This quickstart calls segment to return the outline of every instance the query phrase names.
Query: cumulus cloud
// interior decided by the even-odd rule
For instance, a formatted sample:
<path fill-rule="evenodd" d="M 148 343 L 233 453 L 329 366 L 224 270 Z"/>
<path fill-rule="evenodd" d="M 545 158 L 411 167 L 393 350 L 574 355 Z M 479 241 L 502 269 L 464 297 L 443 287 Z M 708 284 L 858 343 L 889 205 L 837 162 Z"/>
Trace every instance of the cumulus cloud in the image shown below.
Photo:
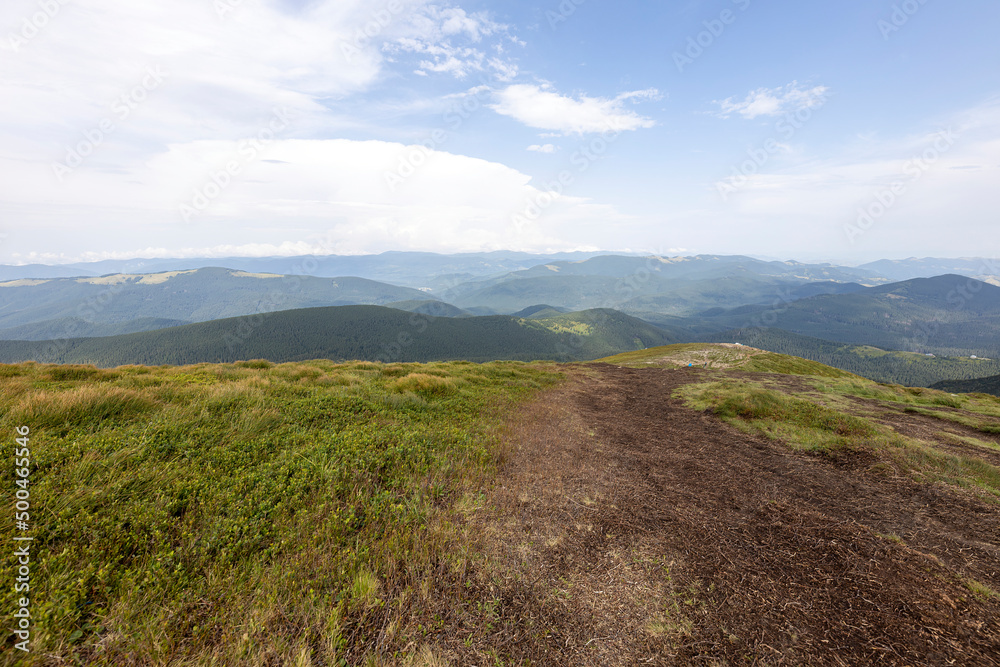
<path fill-rule="evenodd" d="M 119 246 L 141 248 L 201 249 L 227 248 L 228 254 L 237 254 L 232 239 L 242 239 L 240 254 L 254 244 L 263 249 L 283 246 L 293 234 L 313 252 L 342 253 L 377 252 L 400 247 L 451 252 L 507 248 L 542 250 L 565 248 L 589 241 L 599 246 L 610 222 L 624 217 L 612 208 L 567 193 L 550 197 L 524 173 L 495 162 L 391 142 L 346 140 L 274 139 L 251 155 L 247 141 L 202 140 L 169 146 L 155 156 L 122 172 L 80 170 L 55 192 L 42 187 L 46 165 L 16 166 L 0 161 L 0 174 L 10 178 L 12 196 L 0 203 L 0 218 L 16 219 L 22 207 L 42 196 L 50 196 L 49 213 L 35 224 L 34 233 L 49 236 L 45 251 L 76 259 L 91 246 L 85 225 L 65 234 L 52 234 L 57 229 L 71 230 L 74 221 L 100 215 L 103 233 L 114 235 Z M 541 214 L 526 224 L 514 225 L 514 217 L 539 200 L 548 202 Z M 405 163 L 419 165 L 400 182 L 389 182 Z M 25 257 L 33 248 L 13 244 L 8 249 Z M 238 173 L 227 177 L 225 164 L 238 163 Z M 294 246 L 295 255 L 305 246 Z"/>
<path fill-rule="evenodd" d="M 816 86 L 808 89 L 800 87 L 796 80 L 785 86 L 771 89 L 761 88 L 751 91 L 742 101 L 734 97 L 713 101 L 720 106 L 719 116 L 726 119 L 735 113 L 747 119 L 752 119 L 762 116 L 779 116 L 807 109 L 813 109 L 823 105 L 827 98 L 829 89 L 825 86 Z"/>
<path fill-rule="evenodd" d="M 527 150 L 532 152 L 549 153 L 553 153 L 557 148 L 552 144 L 547 144 L 541 145 L 535 144 L 528 146 Z"/>
<path fill-rule="evenodd" d="M 462 8 L 428 5 L 410 17 L 413 34 L 385 42 L 383 51 L 393 56 L 404 54 L 415 54 L 420 58 L 415 73 L 422 76 L 431 73 L 449 74 L 459 79 L 465 79 L 470 73 L 491 71 L 499 81 L 511 81 L 517 74 L 517 65 L 511 60 L 500 57 L 505 51 L 505 42 L 517 41 L 510 31 L 510 27 L 493 21 L 485 12 L 467 13 Z M 494 40 L 491 49 L 499 55 L 488 58 L 483 42 L 491 36 Z"/>
<path fill-rule="evenodd" d="M 501 239 L 507 208 L 522 196 L 528 177 L 457 156 L 436 159 L 442 164 L 465 165 L 447 178 L 436 178 L 431 166 L 413 181 L 431 180 L 426 201 L 387 196 L 379 179 L 401 145 L 385 142 L 340 142 L 318 139 L 372 127 L 367 96 L 381 81 L 413 71 L 459 77 L 476 70 L 493 72 L 499 82 L 517 77 L 517 63 L 507 52 L 521 40 L 487 14 L 429 0 L 403 0 L 376 7 L 364 0 L 318 0 L 304 4 L 270 0 L 174 0 L 167 4 L 90 0 L 86 3 L 61 2 L 44 26 L 14 40 L 0 39 L 5 74 L 0 78 L 0 98 L 17 102 L 0 105 L 0 181 L 0 217 L 21 230 L 3 243 L 3 253 L 60 255 L 57 245 L 78 250 L 117 244 L 119 248 L 212 248 L 233 246 L 232 238 L 248 238 L 239 248 L 282 246 L 297 233 L 307 237 L 337 220 L 342 249 L 364 249 L 397 233 L 426 248 L 431 238 L 454 244 L 435 232 L 437 219 L 452 221 L 451 232 L 470 247 L 485 237 Z M 179 224 L 178 207 L 234 160 L 241 171 L 191 226 Z M 22 22 L 39 13 L 38 0 L 6 0 L 2 21 L 20 36 Z M 498 178 L 508 199 L 501 203 L 473 187 L 461 174 L 479 174 L 485 182 Z M 358 185 L 365 174 L 380 186 L 376 190 L 334 188 L 332 180 Z M 453 191 L 448 178 L 483 196 L 479 205 Z M 267 144 L 246 160 L 240 149 L 250 137 Z M 274 128 L 276 116 L 288 119 Z M 457 229 L 468 221 L 471 232 Z"/>
<path fill-rule="evenodd" d="M 613 98 L 590 97 L 585 95 L 575 98 L 562 95 L 554 91 L 550 84 L 515 84 L 498 91 L 494 94 L 495 102 L 490 107 L 499 114 L 511 117 L 530 127 L 567 134 L 582 134 L 612 131 L 629 131 L 653 127 L 656 122 L 624 107 L 627 101 L 652 100 L 661 98 L 659 92 L 654 89 L 641 90 L 623 93 Z"/>
<path fill-rule="evenodd" d="M 173 142 L 212 138 L 238 138 L 256 130 L 261 118 L 279 107 L 295 112 L 299 136 L 356 128 L 369 120 L 362 116 L 352 118 L 334 111 L 330 102 L 363 94 L 384 78 L 388 68 L 463 76 L 479 68 L 497 72 L 500 82 L 517 76 L 516 62 L 495 54 L 487 39 L 502 45 L 511 42 L 508 28 L 489 19 L 487 15 L 421 0 L 397 0 L 392 12 L 361 0 L 317 0 L 295 10 L 275 0 L 175 0 L 169 3 L 131 3 L 120 0 L 89 0 L 86 4 L 63 2 L 42 28 L 29 31 L 30 39 L 22 38 L 19 17 L 30 18 L 39 12 L 36 0 L 7 0 L 3 13 L 18 40 L 0 39 L 0 56 L 4 61 L 4 75 L 0 80 L 0 98 L 18 102 L 0 106 L 0 139 L 32 139 L 37 149 L 31 157 L 57 146 L 72 146 L 107 119 L 115 122 L 115 132 L 106 134 L 100 153 L 108 153 L 108 145 L 123 144 L 135 156 Z M 164 74 L 162 84 L 141 93 L 125 118 L 116 102 L 142 86 L 150 69 Z"/>

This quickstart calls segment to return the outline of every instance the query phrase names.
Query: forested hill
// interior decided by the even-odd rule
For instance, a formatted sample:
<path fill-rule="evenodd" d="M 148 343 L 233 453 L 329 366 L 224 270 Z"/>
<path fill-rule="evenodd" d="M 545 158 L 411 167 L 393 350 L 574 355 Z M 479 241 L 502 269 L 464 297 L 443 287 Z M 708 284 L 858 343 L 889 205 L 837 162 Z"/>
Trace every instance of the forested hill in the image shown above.
<path fill-rule="evenodd" d="M 927 387 L 943 380 L 981 378 L 1000 373 L 1000 360 L 988 359 L 971 359 L 967 357 L 941 357 L 909 352 L 889 351 L 870 346 L 843 344 L 796 334 L 774 328 L 748 328 L 706 337 L 706 342 L 726 342 L 739 343 L 772 352 L 804 358 L 838 368 L 880 382 L 919 387 Z"/>
<path fill-rule="evenodd" d="M 947 380 L 936 383 L 930 386 L 932 388 L 953 393 L 985 393 L 1000 396 L 1000 374 L 984 378 L 955 380 Z"/>
<path fill-rule="evenodd" d="M 668 334 L 645 322 L 611 310 L 594 310 L 560 316 L 551 321 L 528 320 L 506 316 L 442 318 L 377 306 L 344 306 L 301 309 L 226 319 L 112 337 L 35 341 L 0 341 L 0 362 L 11 363 L 30 360 L 55 363 L 90 363 L 103 367 L 131 364 L 159 365 L 263 359 L 279 363 L 315 359 L 417 362 L 441 360 L 586 360 L 620 352 L 676 342 Z"/>
<path fill-rule="evenodd" d="M 768 326 L 807 336 L 856 345 L 870 345 L 889 350 L 909 350 L 946 356 L 1000 357 L 1000 287 L 958 275 L 944 275 L 932 278 L 923 278 L 874 287 L 850 294 L 823 295 L 775 305 L 746 306 L 723 312 L 702 314 L 707 321 L 733 329 Z"/>

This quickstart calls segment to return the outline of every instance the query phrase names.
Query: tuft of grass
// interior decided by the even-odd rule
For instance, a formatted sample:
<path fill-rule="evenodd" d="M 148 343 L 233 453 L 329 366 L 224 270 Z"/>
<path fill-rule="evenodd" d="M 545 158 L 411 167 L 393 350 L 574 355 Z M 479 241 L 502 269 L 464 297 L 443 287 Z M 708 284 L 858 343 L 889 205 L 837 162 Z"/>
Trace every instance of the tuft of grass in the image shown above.
<path fill-rule="evenodd" d="M 139 391 L 103 384 L 85 384 L 65 391 L 35 391 L 21 398 L 18 403 L 10 407 L 9 420 L 35 428 L 51 428 L 65 434 L 74 429 L 94 429 L 106 424 L 128 422 L 153 411 L 159 406 L 153 398 Z"/>
<path fill-rule="evenodd" d="M 654 637 L 664 639 L 675 645 L 686 638 L 690 637 L 694 628 L 694 623 L 691 617 L 691 613 L 704 608 L 704 604 L 699 598 L 699 586 L 696 582 L 684 588 L 674 589 L 672 579 L 668 573 L 667 582 L 671 590 L 667 593 L 665 605 L 653 615 L 647 622 L 645 628 L 648 633 Z"/>
<path fill-rule="evenodd" d="M 812 381 L 815 388 L 821 392 L 843 395 L 849 395 L 912 407 L 939 408 L 949 408 L 990 417 L 1000 417 L 1000 397 L 984 394 L 955 394 L 928 388 L 882 384 L 860 378 L 847 379 L 819 379 Z M 934 415 L 947 415 L 948 411 L 938 410 Z"/>
<path fill-rule="evenodd" d="M 655 638 L 664 638 L 674 642 L 690 636 L 694 627 L 693 623 L 681 610 L 676 603 L 670 610 L 656 613 L 646 624 L 646 631 Z"/>
<path fill-rule="evenodd" d="M 411 392 L 425 396 L 447 396 L 457 392 L 462 383 L 454 377 L 443 377 L 426 373 L 415 373 L 411 372 L 393 382 L 391 386 L 395 390 L 401 392 Z"/>
<path fill-rule="evenodd" d="M 821 363 L 787 355 L 767 352 L 749 358 L 741 369 L 753 372 L 808 376 L 831 378 L 855 378 L 853 374 Z"/>
<path fill-rule="evenodd" d="M 963 436 L 948 432 L 942 432 L 938 435 L 946 440 L 949 440 L 958 443 L 995 451 L 1000 451 L 1000 444 L 993 441 L 988 441 L 977 438 L 967 436 Z"/>
<path fill-rule="evenodd" d="M 365 608 L 370 608 L 375 606 L 381 602 L 378 596 L 382 587 L 377 577 L 367 569 L 362 569 L 355 574 L 350 587 L 350 594 L 353 601 L 361 605 Z"/>
<path fill-rule="evenodd" d="M 963 582 L 968 589 L 977 597 L 983 600 L 1000 599 L 1000 594 L 989 586 L 972 578 L 968 578 Z"/>
<path fill-rule="evenodd" d="M 419 651 L 411 656 L 407 661 L 408 667 L 449 667 L 449 663 L 446 659 L 439 655 L 428 645 L 423 645 Z"/>
<path fill-rule="evenodd" d="M 264 359 L 252 359 L 254 360 L 240 361 L 235 362 L 235 366 L 242 368 L 253 369 L 267 369 L 271 368 L 275 365 L 274 363 Z"/>
<path fill-rule="evenodd" d="M 34 364 L 34 362 L 26 362 L 22 364 L 0 364 L 0 378 L 9 378 L 25 376 L 29 376 L 33 374 L 31 366 L 28 364 Z"/>
<path fill-rule="evenodd" d="M 63 366 L 48 366 L 43 373 L 42 377 L 47 380 L 59 382 L 89 380 L 100 378 L 105 378 L 114 374 L 103 371 L 92 365 L 67 365 Z"/>

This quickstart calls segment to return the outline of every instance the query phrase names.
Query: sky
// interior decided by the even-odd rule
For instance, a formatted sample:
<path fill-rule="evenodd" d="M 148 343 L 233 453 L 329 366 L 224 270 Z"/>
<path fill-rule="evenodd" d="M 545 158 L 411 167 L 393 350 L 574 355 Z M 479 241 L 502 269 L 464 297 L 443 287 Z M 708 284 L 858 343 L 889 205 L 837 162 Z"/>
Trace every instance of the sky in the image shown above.
<path fill-rule="evenodd" d="M 0 20 L 0 264 L 59 263 L 117 258 L 356 254 L 400 250 L 447 252 L 603 250 L 673 255 L 706 253 L 859 263 L 880 258 L 998 256 L 1000 168 L 1000 4 L 993 0 L 842 0 L 838 2 L 738 0 L 636 2 L 591 0 L 437 2 L 432 0 L 173 0 L 167 4 L 114 0 L 3 0 Z"/>

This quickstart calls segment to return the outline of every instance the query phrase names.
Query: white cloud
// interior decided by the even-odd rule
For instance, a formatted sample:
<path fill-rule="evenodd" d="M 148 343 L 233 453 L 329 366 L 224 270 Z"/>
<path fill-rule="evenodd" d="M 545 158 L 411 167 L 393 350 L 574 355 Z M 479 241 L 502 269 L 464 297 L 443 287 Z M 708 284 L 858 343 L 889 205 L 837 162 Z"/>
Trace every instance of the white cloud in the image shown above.
<path fill-rule="evenodd" d="M 51 198 L 44 216 L 35 215 L 28 234 L 22 233 L 5 244 L 4 253 L 45 252 L 68 261 L 89 252 L 112 253 L 141 248 L 161 248 L 168 255 L 222 248 L 221 254 L 238 254 L 254 244 L 264 254 L 293 238 L 315 252 L 344 253 L 373 252 L 402 248 L 448 251 L 511 248 L 540 250 L 606 242 L 609 221 L 624 219 L 616 210 L 567 193 L 560 196 L 528 225 L 514 225 L 514 216 L 544 195 L 528 176 L 502 164 L 424 148 L 380 141 L 281 139 L 266 144 L 252 160 L 243 155 L 246 145 L 238 141 L 202 140 L 169 146 L 151 158 L 120 173 L 81 168 L 54 193 L 44 187 L 47 165 L 25 165 L 0 157 L 0 177 L 10 185 L 10 196 L 0 203 L 0 219 L 18 219 L 32 202 L 45 195 Z M 423 164 L 395 189 L 388 186 L 386 175 L 397 171 L 400 160 Z M 80 221 L 100 219 L 104 238 L 97 241 Z M 239 162 L 239 173 L 230 179 L 220 176 L 227 162 Z M 206 207 L 195 202 L 195 192 L 210 193 Z M 181 212 L 181 204 L 195 209 L 186 222 Z M 214 174 L 216 183 L 232 181 L 224 187 L 212 186 Z"/>
<path fill-rule="evenodd" d="M 970 241 L 989 251 L 995 216 L 992 193 L 998 178 L 997 169 L 967 169 L 968 165 L 997 164 L 1000 158 L 1000 103 L 993 102 L 952 116 L 920 133 L 896 139 L 872 139 L 844 150 L 840 155 L 819 159 L 802 159 L 791 165 L 750 175 L 724 207 L 734 219 L 741 219 L 746 229 L 785 229 L 794 238 L 796 229 L 808 229 L 819 245 L 846 253 L 891 247 L 898 253 L 926 253 L 929 247 L 941 254 L 969 253 Z M 778 239 L 786 232 L 770 232 Z"/>
<path fill-rule="evenodd" d="M 416 54 L 421 56 L 416 73 L 423 76 L 430 72 L 449 74 L 459 79 L 463 79 L 473 72 L 483 72 L 488 68 L 493 71 L 499 81 L 509 81 L 516 77 L 518 69 L 514 62 L 497 57 L 487 58 L 481 42 L 487 37 L 495 37 L 499 40 L 493 47 L 500 56 L 504 53 L 503 40 L 517 40 L 510 33 L 509 26 L 494 22 L 483 12 L 468 14 L 461 8 L 429 5 L 409 18 L 413 27 L 412 34 L 389 41 L 383 46 L 383 51 L 393 56 L 404 54 Z M 468 43 L 464 45 L 455 43 L 456 38 Z"/>
<path fill-rule="evenodd" d="M 3 253 L 56 252 L 55 245 L 86 249 L 133 240 L 129 248 L 203 248 L 229 245 L 240 233 L 235 215 L 245 215 L 250 224 L 271 226 L 257 243 L 284 243 L 295 229 L 308 235 L 337 217 L 365 229 L 390 218 L 407 229 L 420 229 L 415 242 L 433 235 L 433 224 L 418 222 L 414 210 L 459 223 L 461 210 L 448 186 L 431 187 L 443 203 L 439 209 L 433 200 L 415 208 L 328 187 L 330 174 L 341 174 L 345 182 L 357 182 L 350 166 L 327 153 L 343 149 L 366 173 L 381 175 L 385 150 L 402 150 L 398 144 L 311 141 L 350 130 L 373 128 L 365 94 L 388 76 L 411 70 L 421 62 L 426 71 L 460 76 L 480 67 L 504 81 L 517 75 L 517 65 L 501 51 L 517 38 L 487 16 L 429 0 L 397 0 L 392 11 L 363 0 L 317 0 L 294 8 L 280 0 L 174 0 L 169 3 L 136 3 L 123 0 L 89 0 L 85 3 L 63 2 L 46 26 L 14 49 L 5 34 L 0 40 L 0 98 L 12 102 L 0 105 L 0 181 L 0 218 L 21 229 L 3 244 Z M 277 109 L 291 120 L 203 216 L 208 225 L 178 226 L 177 204 L 235 155 L 237 142 L 266 130 Z M 20 31 L 21 20 L 39 13 L 38 0 L 4 0 L 1 23 Z M 288 155 L 302 163 L 307 156 L 325 176 L 301 177 L 295 166 L 263 161 Z M 53 168 L 77 150 L 84 155 L 81 165 L 59 181 Z M 484 203 L 478 217 L 504 217 Z M 149 71 L 162 73 L 152 86 Z M 262 203 L 259 212 L 243 198 Z"/>
<path fill-rule="evenodd" d="M 528 151 L 544 153 L 553 153 L 557 148 L 552 144 L 547 144 L 541 145 L 535 144 L 527 147 Z"/>
<path fill-rule="evenodd" d="M 661 95 L 654 89 L 622 93 L 614 98 L 596 98 L 583 95 L 576 99 L 562 95 L 552 90 L 550 85 L 515 84 L 495 93 L 495 103 L 490 107 L 502 115 L 509 116 L 530 127 L 567 134 L 571 133 L 582 134 L 610 131 L 620 132 L 653 127 L 656 122 L 624 108 L 625 102 L 630 100 L 659 99 Z"/>
<path fill-rule="evenodd" d="M 86 3 L 62 2 L 59 10 L 37 34 L 14 49 L 5 35 L 0 42 L 5 75 L 0 79 L 0 98 L 18 103 L 0 105 L 0 142 L 31 140 L 35 147 L 26 158 L 52 160 L 107 118 L 116 121 L 116 129 L 93 158 L 110 159 L 109 148 L 114 145 L 136 158 L 172 142 L 214 138 L 237 138 L 256 131 L 261 119 L 280 106 L 295 112 L 297 136 L 355 128 L 371 120 L 362 114 L 352 118 L 332 110 L 334 102 L 362 94 L 384 78 L 387 69 L 447 73 L 461 77 L 478 68 L 498 72 L 499 81 L 515 76 L 518 68 L 509 58 L 485 57 L 486 39 L 507 43 L 507 28 L 481 14 L 419 0 L 398 0 L 395 14 L 363 0 L 316 0 L 295 11 L 277 0 L 175 0 L 169 3 L 136 3 L 123 0 L 90 0 Z M 165 82 L 135 106 L 127 121 L 117 122 L 111 105 L 141 83 L 149 67 L 166 72 Z M 4 0 L 3 23 L 19 31 L 20 18 L 38 14 L 37 0 Z M 412 46 L 412 62 L 400 63 L 397 59 Z M 221 17 L 217 11 L 219 6 L 229 8 Z"/>
<path fill-rule="evenodd" d="M 719 117 L 728 118 L 731 114 L 737 113 L 744 118 L 751 119 L 761 116 L 779 116 L 807 109 L 813 109 L 823 105 L 826 101 L 829 89 L 825 86 L 818 86 L 808 89 L 801 88 L 798 82 L 794 81 L 786 86 L 772 89 L 760 88 L 750 92 L 745 99 L 737 102 L 735 97 L 713 102 L 721 107 Z"/>
<path fill-rule="evenodd" d="M 495 78 L 501 82 L 509 82 L 515 79 L 519 73 L 519 69 L 516 64 L 501 60 L 500 58 L 491 58 L 488 63 L 494 72 Z"/>

